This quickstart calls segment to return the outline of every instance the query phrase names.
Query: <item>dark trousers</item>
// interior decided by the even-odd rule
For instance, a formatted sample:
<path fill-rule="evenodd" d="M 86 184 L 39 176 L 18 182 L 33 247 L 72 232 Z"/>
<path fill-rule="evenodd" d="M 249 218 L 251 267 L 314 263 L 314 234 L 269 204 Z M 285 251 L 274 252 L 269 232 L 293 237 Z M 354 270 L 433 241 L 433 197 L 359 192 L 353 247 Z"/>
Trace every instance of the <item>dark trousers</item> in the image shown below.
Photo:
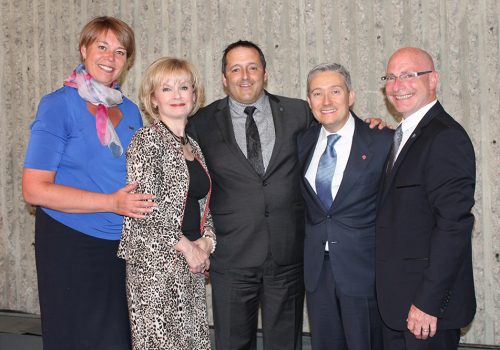
<path fill-rule="evenodd" d="M 435 335 L 424 340 L 420 340 L 407 330 L 405 331 L 401 331 L 393 330 L 384 325 L 383 328 L 384 350 L 457 350 L 460 338 L 460 329 L 442 330 L 438 330 Z"/>
<path fill-rule="evenodd" d="M 303 284 L 303 265 L 299 264 L 283 266 L 276 265 L 269 257 L 262 266 L 253 268 L 235 269 L 230 269 L 222 271 L 211 270 L 210 274 L 211 278 L 216 346 L 217 350 L 231 350 L 256 349 L 256 337 L 259 305 L 261 307 L 264 350 L 300 350 L 302 341 L 301 337 L 302 331 L 304 289 Z"/>
<path fill-rule="evenodd" d="M 375 296 L 350 296 L 342 293 L 336 285 L 328 256 L 325 256 L 318 285 L 314 291 L 308 292 L 306 296 L 311 333 L 312 349 L 317 350 L 382 350 L 382 326 Z"/>

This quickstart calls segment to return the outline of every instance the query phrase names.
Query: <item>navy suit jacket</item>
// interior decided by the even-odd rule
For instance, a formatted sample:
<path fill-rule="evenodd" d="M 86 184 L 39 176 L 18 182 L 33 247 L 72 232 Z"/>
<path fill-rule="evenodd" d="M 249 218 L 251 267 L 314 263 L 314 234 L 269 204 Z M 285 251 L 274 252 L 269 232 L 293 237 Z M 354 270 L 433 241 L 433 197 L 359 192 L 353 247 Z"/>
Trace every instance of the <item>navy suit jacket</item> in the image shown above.
<path fill-rule="evenodd" d="M 355 127 L 350 154 L 340 187 L 331 208 L 325 208 L 305 177 L 306 172 L 313 154 L 322 125 L 313 126 L 298 136 L 299 161 L 302 168 L 301 189 L 306 205 L 306 224 L 304 248 L 304 277 L 306 290 L 312 291 L 316 288 L 324 258 L 325 242 L 329 242 L 331 268 L 338 288 L 348 296 L 373 296 L 375 292 L 375 228 L 376 200 L 384 170 L 384 166 L 392 141 L 393 130 L 387 129 L 372 129 L 352 113 L 355 120 Z"/>
<path fill-rule="evenodd" d="M 196 113 L 190 120 L 189 132 L 196 138 L 203 152 L 212 180 L 212 191 L 210 207 L 217 235 L 217 248 L 211 259 L 211 268 L 220 271 L 230 268 L 247 268 L 260 266 L 269 255 L 278 265 L 301 264 L 303 255 L 304 217 L 304 208 L 303 201 L 297 188 L 300 176 L 297 158 L 296 135 L 302 130 L 310 126 L 313 120 L 308 106 L 305 101 L 268 94 L 275 128 L 275 142 L 271 158 L 264 176 L 258 175 L 241 150 L 235 139 L 227 97 L 214 102 Z"/>
<path fill-rule="evenodd" d="M 474 218 L 470 211 L 474 203 L 475 173 L 475 158 L 472 144 L 465 130 L 437 102 L 425 115 L 402 149 L 380 195 L 377 219 L 377 297 L 382 318 L 389 327 L 398 330 L 405 330 L 407 315 L 412 304 L 428 314 L 438 317 L 438 329 L 455 329 L 465 326 L 472 321 L 476 309 L 472 269 L 471 236 Z"/>

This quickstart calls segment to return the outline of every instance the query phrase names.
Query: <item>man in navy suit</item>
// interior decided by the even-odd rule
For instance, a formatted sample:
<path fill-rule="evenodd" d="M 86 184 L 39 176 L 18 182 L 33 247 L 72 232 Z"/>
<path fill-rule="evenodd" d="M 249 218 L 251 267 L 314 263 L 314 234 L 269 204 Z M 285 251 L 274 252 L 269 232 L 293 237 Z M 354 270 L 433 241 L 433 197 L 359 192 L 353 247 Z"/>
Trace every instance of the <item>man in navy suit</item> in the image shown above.
<path fill-rule="evenodd" d="M 387 167 L 387 172 L 377 209 L 377 294 L 381 315 L 384 322 L 384 344 L 386 350 L 457 349 L 460 336 L 460 329 L 472 321 L 476 308 L 472 269 L 471 236 L 474 219 L 471 210 L 474 203 L 475 173 L 475 158 L 472 144 L 466 132 L 443 108 L 436 98 L 438 79 L 431 56 L 419 48 L 401 48 L 391 56 L 384 78 L 386 95 L 389 101 L 401 115 L 403 119 L 395 134 L 395 141 Z"/>
<path fill-rule="evenodd" d="M 359 350 L 382 349 L 381 323 L 375 296 L 375 229 L 376 199 L 384 170 L 384 166 L 392 140 L 392 129 L 372 129 L 358 118 L 350 109 L 355 99 L 349 72 L 339 64 L 322 64 L 313 68 L 308 75 L 308 95 L 307 100 L 315 118 L 319 124 L 304 131 L 298 138 L 298 153 L 302 171 L 301 189 L 306 205 L 306 227 L 304 247 L 304 275 L 313 349 L 340 349 Z"/>

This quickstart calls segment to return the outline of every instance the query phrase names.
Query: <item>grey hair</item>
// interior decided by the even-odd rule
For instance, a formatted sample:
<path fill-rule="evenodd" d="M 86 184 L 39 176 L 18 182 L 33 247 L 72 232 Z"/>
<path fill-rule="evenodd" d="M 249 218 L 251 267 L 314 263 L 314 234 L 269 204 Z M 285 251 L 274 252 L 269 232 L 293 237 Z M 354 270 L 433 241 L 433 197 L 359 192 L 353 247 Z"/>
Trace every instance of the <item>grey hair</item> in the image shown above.
<path fill-rule="evenodd" d="M 337 63 L 321 63 L 312 68 L 308 74 L 307 79 L 307 93 L 309 95 L 310 83 L 314 75 L 320 72 L 324 72 L 329 71 L 336 72 L 343 76 L 345 82 L 347 87 L 348 91 L 351 91 L 351 79 L 349 71 L 341 65 Z"/>

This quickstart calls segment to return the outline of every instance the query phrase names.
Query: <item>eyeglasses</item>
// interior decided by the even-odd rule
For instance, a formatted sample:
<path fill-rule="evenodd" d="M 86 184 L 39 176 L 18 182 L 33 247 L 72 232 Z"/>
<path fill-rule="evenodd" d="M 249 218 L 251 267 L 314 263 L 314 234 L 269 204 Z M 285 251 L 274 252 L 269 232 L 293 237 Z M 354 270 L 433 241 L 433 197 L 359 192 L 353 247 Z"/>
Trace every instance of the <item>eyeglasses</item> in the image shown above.
<path fill-rule="evenodd" d="M 393 74 L 389 74 L 381 77 L 381 80 L 387 83 L 388 82 L 395 82 L 397 78 L 398 79 L 402 81 L 417 77 L 426 74 L 433 72 L 434 71 L 422 71 L 418 72 L 404 72 L 397 76 Z"/>

